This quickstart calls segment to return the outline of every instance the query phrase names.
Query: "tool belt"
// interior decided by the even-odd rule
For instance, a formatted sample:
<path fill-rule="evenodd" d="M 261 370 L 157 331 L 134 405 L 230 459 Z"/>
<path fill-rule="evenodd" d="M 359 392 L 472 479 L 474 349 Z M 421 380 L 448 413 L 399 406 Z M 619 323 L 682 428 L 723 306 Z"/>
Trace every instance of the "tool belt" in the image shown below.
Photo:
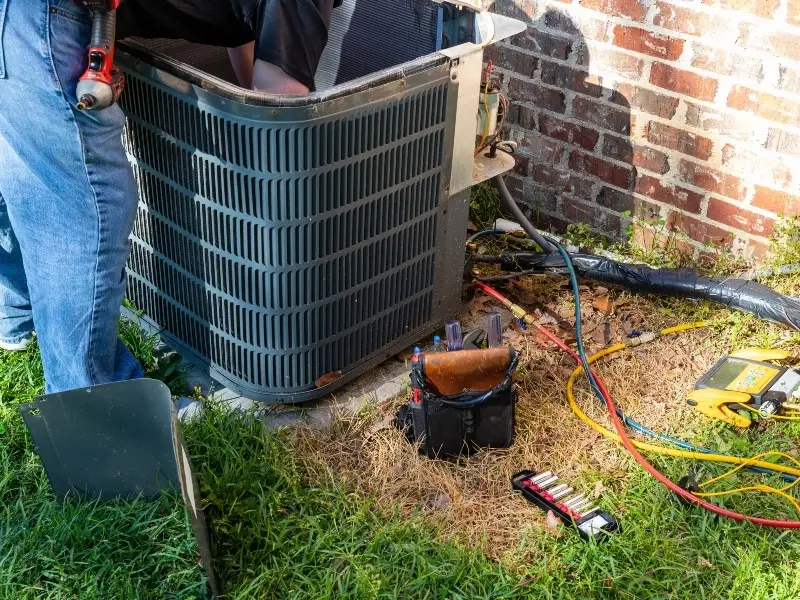
<path fill-rule="evenodd" d="M 511 348 L 488 349 L 416 354 L 412 360 L 411 382 L 413 395 L 409 405 L 401 408 L 397 416 L 397 426 L 404 430 L 410 442 L 419 444 L 421 452 L 431 458 L 455 457 L 480 448 L 508 448 L 514 441 L 516 389 L 511 377 L 518 363 L 518 354 Z"/>

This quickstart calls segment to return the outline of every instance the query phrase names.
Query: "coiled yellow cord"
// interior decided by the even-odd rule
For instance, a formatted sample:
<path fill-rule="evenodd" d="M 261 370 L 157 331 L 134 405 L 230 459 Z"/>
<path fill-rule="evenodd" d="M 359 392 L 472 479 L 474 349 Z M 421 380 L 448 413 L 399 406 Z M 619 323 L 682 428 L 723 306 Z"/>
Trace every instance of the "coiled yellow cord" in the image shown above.
<path fill-rule="evenodd" d="M 687 458 L 702 461 L 724 463 L 738 465 L 737 469 L 748 466 L 760 467 L 773 471 L 792 475 L 800 478 L 800 469 L 784 465 L 758 460 L 761 456 L 750 458 L 738 457 L 720 454 L 713 454 L 662 447 L 632 439 L 633 444 L 641 450 L 658 454 L 682 458 Z M 571 375 L 568 381 L 566 390 L 569 403 L 573 411 L 581 420 L 606 437 L 620 443 L 620 439 L 617 434 L 596 422 L 583 412 L 576 402 L 574 394 L 574 385 L 576 380 L 583 372 L 583 366 L 578 366 Z M 668 335 L 709 326 L 705 321 L 680 325 L 662 330 L 657 336 Z M 634 346 L 636 344 L 618 344 L 594 355 L 587 360 L 592 364 L 604 357 Z"/>
<path fill-rule="evenodd" d="M 800 482 L 800 477 L 793 482 L 781 488 L 776 488 L 761 484 L 757 484 L 750 486 L 745 486 L 728 490 L 713 492 L 695 492 L 695 495 L 701 497 L 716 497 L 749 491 L 756 491 L 775 494 L 782 497 L 792 504 L 799 515 L 800 513 L 800 502 L 792 496 L 786 493 Z M 718 476 L 699 484 L 700 489 L 706 487 L 723 480 L 731 476 L 741 469 L 754 463 L 750 462 L 741 464 Z M 774 456 L 786 459 L 796 465 L 800 466 L 800 461 L 789 455 L 781 452 L 773 451 L 767 451 L 752 457 L 751 461 L 768 456 Z"/>

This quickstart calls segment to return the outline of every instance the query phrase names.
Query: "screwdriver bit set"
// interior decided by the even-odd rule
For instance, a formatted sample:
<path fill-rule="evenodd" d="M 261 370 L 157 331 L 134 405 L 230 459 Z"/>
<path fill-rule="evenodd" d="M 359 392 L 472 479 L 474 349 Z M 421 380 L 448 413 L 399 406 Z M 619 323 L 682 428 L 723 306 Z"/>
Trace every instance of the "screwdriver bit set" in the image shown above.
<path fill-rule="evenodd" d="M 518 491 L 530 502 L 535 504 L 545 511 L 552 511 L 566 525 L 575 528 L 583 539 L 601 540 L 609 534 L 619 530 L 619 525 L 616 519 L 601 510 L 587 494 L 576 493 L 572 487 L 565 483 L 560 483 L 558 476 L 549 471 L 538 473 L 526 469 L 512 476 L 513 488 Z"/>

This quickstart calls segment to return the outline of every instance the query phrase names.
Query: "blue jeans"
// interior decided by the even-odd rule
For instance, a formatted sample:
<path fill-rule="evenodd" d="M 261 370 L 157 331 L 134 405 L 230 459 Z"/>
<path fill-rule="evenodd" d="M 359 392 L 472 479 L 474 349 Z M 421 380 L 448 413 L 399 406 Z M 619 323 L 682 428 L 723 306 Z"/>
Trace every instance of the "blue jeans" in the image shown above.
<path fill-rule="evenodd" d="M 15 343 L 35 330 L 39 340 L 48 393 L 143 376 L 140 364 L 118 338 L 118 324 L 125 285 L 124 270 L 137 203 L 136 186 L 120 139 L 124 118 L 119 107 L 84 114 L 76 109 L 75 87 L 86 65 L 86 53 L 91 31 L 89 14 L 68 0 L 0 0 L 0 339 Z"/>

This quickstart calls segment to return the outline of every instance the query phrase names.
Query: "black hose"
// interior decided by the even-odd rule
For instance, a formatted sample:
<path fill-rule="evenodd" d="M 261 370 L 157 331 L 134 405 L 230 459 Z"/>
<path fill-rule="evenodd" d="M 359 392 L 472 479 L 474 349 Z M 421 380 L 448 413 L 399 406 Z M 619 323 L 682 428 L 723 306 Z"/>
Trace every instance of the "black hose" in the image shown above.
<path fill-rule="evenodd" d="M 552 253 L 558 250 L 535 229 L 511 196 L 507 188 L 502 175 L 498 175 L 492 178 L 492 182 L 498 192 L 502 206 L 509 212 L 533 241 L 546 252 Z"/>
<path fill-rule="evenodd" d="M 763 319 L 800 331 L 800 299 L 780 294 L 768 287 L 756 282 L 741 279 L 703 276 L 690 269 L 655 269 L 646 265 L 621 263 L 605 257 L 575 253 L 570 256 L 577 274 L 581 277 L 609 284 L 616 284 L 637 292 L 708 300 L 753 314 Z M 563 258 L 557 254 L 516 252 L 497 255 L 475 255 L 474 262 L 486 262 L 500 266 L 503 270 L 566 276 L 568 270 Z"/>

